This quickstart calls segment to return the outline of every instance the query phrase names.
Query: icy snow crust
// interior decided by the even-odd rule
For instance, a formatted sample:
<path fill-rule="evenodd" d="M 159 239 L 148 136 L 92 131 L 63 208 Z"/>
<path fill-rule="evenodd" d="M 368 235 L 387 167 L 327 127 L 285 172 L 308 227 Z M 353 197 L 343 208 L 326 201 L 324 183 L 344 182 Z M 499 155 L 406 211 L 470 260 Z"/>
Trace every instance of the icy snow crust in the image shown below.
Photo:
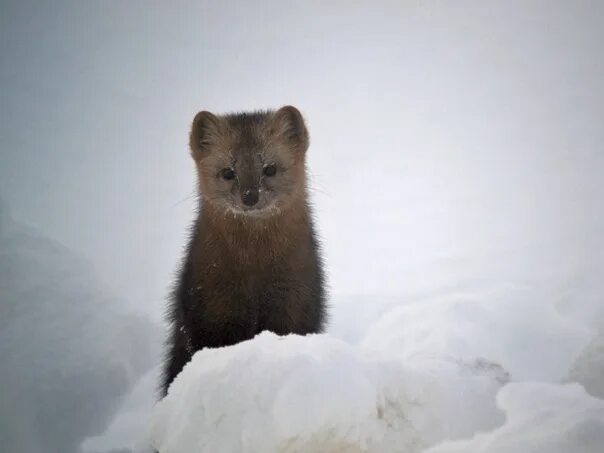
<path fill-rule="evenodd" d="M 279 337 L 266 331 L 249 341 L 231 347 L 199 351 L 174 382 L 167 397 L 156 405 L 151 424 L 152 443 L 161 453 L 206 452 L 355 452 L 506 453 L 510 452 L 585 453 L 604 451 L 604 401 L 589 395 L 579 383 L 561 383 L 573 379 L 567 375 L 575 360 L 589 351 L 596 332 L 572 316 L 563 316 L 555 306 L 536 301 L 535 293 L 516 288 L 505 288 L 490 292 L 486 301 L 463 295 L 399 305 L 387 309 L 356 341 L 345 342 L 329 335 Z M 598 366 L 581 365 L 584 381 L 597 381 Z M 584 364 L 602 359 L 596 353 Z"/>

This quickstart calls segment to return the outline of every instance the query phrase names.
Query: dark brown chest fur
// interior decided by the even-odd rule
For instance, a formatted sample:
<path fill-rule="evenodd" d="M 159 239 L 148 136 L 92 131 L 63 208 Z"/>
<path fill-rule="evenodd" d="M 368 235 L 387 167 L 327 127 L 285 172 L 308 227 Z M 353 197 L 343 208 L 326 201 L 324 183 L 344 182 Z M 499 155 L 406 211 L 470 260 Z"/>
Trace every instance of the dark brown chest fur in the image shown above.
<path fill-rule="evenodd" d="M 164 392 L 194 352 L 205 347 L 228 346 L 251 338 L 263 330 L 269 330 L 278 334 L 304 334 L 322 331 L 325 316 L 322 268 L 308 208 L 304 205 L 270 219 L 251 219 L 240 216 L 213 216 L 211 212 L 202 212 L 195 225 L 185 260 L 174 292 L 170 309 L 172 329 L 163 386 Z"/>

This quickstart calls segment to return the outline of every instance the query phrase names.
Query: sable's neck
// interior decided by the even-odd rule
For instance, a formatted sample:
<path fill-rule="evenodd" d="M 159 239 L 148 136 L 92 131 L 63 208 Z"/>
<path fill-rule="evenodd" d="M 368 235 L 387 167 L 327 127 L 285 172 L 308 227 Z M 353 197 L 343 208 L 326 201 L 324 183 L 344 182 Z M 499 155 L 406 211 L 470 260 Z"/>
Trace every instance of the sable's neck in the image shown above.
<path fill-rule="evenodd" d="M 218 210 L 211 205 L 202 203 L 198 225 L 200 237 L 205 243 L 212 243 L 226 252 L 230 251 L 237 255 L 249 255 L 255 259 L 261 259 L 265 257 L 274 257 L 284 254 L 293 245 L 298 244 L 307 237 L 310 226 L 310 215 L 305 192 L 295 199 L 289 206 L 278 213 L 267 217 L 255 217 L 243 215 L 235 215 Z"/>

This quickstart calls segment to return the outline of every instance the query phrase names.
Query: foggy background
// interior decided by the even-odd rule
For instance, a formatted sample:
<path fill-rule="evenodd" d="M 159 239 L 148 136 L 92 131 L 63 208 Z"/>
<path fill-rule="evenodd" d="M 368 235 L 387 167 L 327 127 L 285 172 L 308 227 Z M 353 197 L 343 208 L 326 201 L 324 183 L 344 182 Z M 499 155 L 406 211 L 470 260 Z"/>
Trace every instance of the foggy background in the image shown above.
<path fill-rule="evenodd" d="M 103 433 L 134 384 L 159 363 L 163 306 L 182 252 L 195 204 L 193 163 L 187 149 L 189 125 L 198 110 L 221 112 L 296 105 L 306 117 L 312 139 L 308 157 L 312 202 L 324 251 L 333 308 L 332 332 L 344 338 L 378 308 L 367 301 L 417 298 L 497 281 L 539 286 L 543 294 L 558 296 L 561 308 L 571 312 L 577 307 L 563 297 L 573 285 L 596 286 L 603 269 L 604 195 L 604 3 L 597 1 L 519 1 L 271 2 L 0 2 L 0 389 L 0 443 L 13 452 L 78 452 L 83 439 Z M 593 290 L 590 309 L 576 315 L 590 322 L 601 293 Z"/>

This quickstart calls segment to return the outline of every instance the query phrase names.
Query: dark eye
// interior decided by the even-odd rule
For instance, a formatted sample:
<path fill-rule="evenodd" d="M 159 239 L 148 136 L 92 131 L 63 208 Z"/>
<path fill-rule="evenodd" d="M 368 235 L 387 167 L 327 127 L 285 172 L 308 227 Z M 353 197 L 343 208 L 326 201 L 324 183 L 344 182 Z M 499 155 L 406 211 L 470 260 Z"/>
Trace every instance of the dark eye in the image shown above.
<path fill-rule="evenodd" d="M 264 167 L 263 172 L 265 176 L 269 176 L 270 177 L 275 175 L 277 171 L 277 169 L 275 165 L 273 164 L 269 164 Z"/>
<path fill-rule="evenodd" d="M 231 168 L 223 168 L 220 173 L 223 179 L 228 180 L 233 180 L 235 177 L 235 173 L 233 169 Z"/>

